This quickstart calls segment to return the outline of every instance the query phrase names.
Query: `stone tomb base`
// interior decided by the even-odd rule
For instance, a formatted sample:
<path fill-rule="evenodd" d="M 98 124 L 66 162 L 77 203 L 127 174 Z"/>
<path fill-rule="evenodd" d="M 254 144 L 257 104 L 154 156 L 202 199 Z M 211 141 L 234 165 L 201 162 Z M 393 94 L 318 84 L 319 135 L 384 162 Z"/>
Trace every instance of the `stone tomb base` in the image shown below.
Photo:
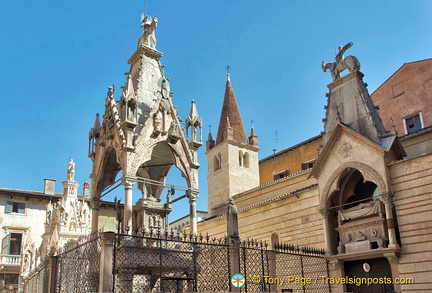
<path fill-rule="evenodd" d="M 365 241 L 361 241 L 349 243 L 345 244 L 345 249 L 346 253 L 350 253 L 362 251 L 366 251 L 372 249 L 372 248 L 371 244 L 369 240 L 363 240 Z"/>

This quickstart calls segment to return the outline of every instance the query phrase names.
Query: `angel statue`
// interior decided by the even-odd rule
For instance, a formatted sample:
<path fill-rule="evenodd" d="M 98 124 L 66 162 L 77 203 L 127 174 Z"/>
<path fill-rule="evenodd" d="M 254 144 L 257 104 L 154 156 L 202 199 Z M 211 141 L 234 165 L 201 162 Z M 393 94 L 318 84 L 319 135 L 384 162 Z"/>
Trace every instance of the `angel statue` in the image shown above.
<path fill-rule="evenodd" d="M 146 15 L 142 21 L 144 23 L 140 26 L 144 28 L 143 34 L 144 42 L 143 40 L 143 45 L 156 49 L 156 39 L 155 34 L 154 32 L 157 26 L 158 20 L 156 16 L 153 17 L 153 18 Z"/>

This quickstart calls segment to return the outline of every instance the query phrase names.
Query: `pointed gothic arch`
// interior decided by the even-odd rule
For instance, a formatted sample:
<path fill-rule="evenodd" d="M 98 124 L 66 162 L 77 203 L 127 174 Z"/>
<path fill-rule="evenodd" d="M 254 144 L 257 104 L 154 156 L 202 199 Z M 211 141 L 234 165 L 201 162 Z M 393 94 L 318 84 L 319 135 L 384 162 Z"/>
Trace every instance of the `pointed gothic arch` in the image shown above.
<path fill-rule="evenodd" d="M 105 153 L 102 163 L 100 167 L 99 174 L 100 174 L 98 178 L 92 178 L 97 181 L 95 183 L 96 189 L 96 193 L 94 194 L 100 195 L 104 189 L 108 186 L 113 184 L 117 175 L 122 169 L 120 164 L 118 161 L 116 150 L 112 147 L 109 147 Z"/>
<path fill-rule="evenodd" d="M 370 166 L 360 162 L 349 162 L 344 164 L 343 164 L 329 177 L 320 197 L 320 205 L 321 209 L 326 209 L 331 207 L 331 198 L 335 191 L 339 190 L 341 182 L 346 174 L 352 170 L 356 170 L 361 173 L 365 181 L 370 181 L 377 185 L 381 193 L 388 193 L 389 189 L 387 184 L 382 175 L 376 170 Z"/>

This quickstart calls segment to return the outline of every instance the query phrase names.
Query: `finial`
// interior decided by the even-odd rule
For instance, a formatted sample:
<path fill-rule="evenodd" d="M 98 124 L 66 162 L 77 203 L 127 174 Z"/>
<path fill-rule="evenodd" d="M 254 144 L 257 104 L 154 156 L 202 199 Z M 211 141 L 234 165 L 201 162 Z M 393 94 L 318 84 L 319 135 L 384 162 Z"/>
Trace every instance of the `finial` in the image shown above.
<path fill-rule="evenodd" d="M 225 67 L 225 71 L 226 69 L 228 76 L 229 74 L 229 70 L 230 72 L 231 67 L 228 63 Z"/>
<path fill-rule="evenodd" d="M 227 71 L 227 81 L 230 81 L 230 73 L 229 73 L 231 68 L 229 64 L 228 64 L 225 66 L 225 70 Z"/>
<path fill-rule="evenodd" d="M 276 153 L 278 145 L 278 134 L 279 134 L 277 130 L 275 132 L 275 136 L 276 146 L 274 150 L 273 148 L 273 152 Z"/>
<path fill-rule="evenodd" d="M 209 125 L 209 132 L 211 135 L 211 125 Z"/>

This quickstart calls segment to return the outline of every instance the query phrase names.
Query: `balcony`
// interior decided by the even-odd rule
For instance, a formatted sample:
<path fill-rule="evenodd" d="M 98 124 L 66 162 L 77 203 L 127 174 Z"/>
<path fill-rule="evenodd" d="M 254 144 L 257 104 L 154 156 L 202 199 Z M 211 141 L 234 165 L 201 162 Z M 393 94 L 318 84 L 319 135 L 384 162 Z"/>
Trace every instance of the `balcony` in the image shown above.
<path fill-rule="evenodd" d="M 21 264 L 21 255 L 11 255 L 1 254 L 0 257 L 0 265 L 7 266 L 20 266 Z"/>

